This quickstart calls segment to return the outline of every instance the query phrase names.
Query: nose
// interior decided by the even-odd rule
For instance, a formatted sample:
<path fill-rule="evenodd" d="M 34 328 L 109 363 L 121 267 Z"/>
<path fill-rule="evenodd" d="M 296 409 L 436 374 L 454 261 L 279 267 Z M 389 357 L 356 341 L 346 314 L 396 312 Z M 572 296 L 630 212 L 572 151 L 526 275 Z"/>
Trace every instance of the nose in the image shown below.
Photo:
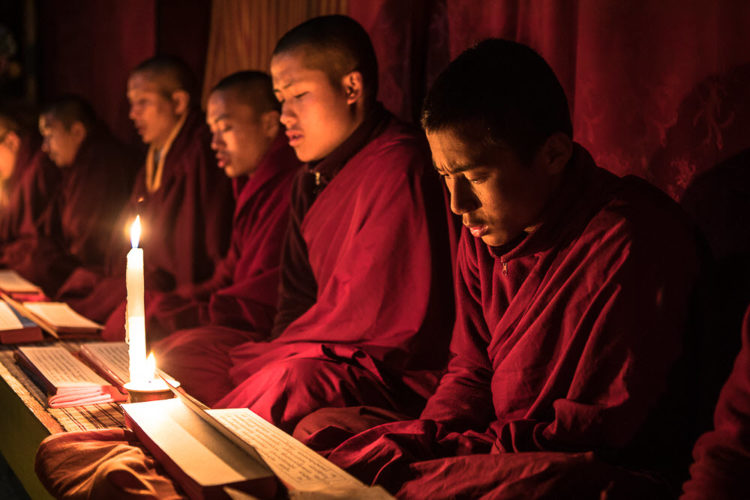
<path fill-rule="evenodd" d="M 223 140 L 221 136 L 221 133 L 217 131 L 212 134 L 212 138 L 211 143 L 210 145 L 213 150 L 218 151 L 219 147 L 223 145 Z"/>
<path fill-rule="evenodd" d="M 295 115 L 291 109 L 290 105 L 285 101 L 281 106 L 281 112 L 280 121 L 287 129 L 291 126 L 295 119 Z"/>
<path fill-rule="evenodd" d="M 136 117 L 136 107 L 133 105 L 131 105 L 129 111 L 129 119 L 132 119 L 130 120 L 135 121 Z"/>
<path fill-rule="evenodd" d="M 450 208 L 452 212 L 458 215 L 463 215 L 479 208 L 480 204 L 478 199 L 471 188 L 471 186 L 467 180 L 461 178 L 446 182 L 447 183 L 451 196 Z"/>

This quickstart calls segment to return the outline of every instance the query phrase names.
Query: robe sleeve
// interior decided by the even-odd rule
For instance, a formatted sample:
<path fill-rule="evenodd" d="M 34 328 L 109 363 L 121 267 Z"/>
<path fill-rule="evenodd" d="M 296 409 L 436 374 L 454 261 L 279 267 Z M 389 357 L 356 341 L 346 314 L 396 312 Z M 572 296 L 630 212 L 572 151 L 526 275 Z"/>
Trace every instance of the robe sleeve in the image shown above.
<path fill-rule="evenodd" d="M 492 414 L 492 398 L 490 385 L 492 372 L 492 368 L 487 352 L 490 336 L 481 306 L 481 293 L 476 259 L 471 248 L 472 238 L 463 231 L 459 245 L 456 270 L 456 291 L 457 319 L 451 343 L 451 351 L 452 355 L 446 375 L 442 378 L 435 394 L 429 400 L 420 418 L 433 420 L 443 423 L 450 428 L 484 430 L 491 420 Z"/>

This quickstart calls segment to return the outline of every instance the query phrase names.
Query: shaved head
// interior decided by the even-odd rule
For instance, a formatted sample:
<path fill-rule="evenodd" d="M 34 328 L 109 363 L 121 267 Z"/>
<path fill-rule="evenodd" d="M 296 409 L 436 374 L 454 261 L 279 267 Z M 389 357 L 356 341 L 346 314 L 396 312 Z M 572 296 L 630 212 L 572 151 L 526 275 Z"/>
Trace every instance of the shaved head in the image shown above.
<path fill-rule="evenodd" d="M 74 122 L 81 122 L 87 130 L 91 130 L 96 123 L 97 119 L 94 110 L 88 102 L 79 96 L 75 95 L 67 95 L 59 98 L 45 106 L 39 114 L 59 121 L 66 129 L 70 129 Z"/>
<path fill-rule="evenodd" d="M 256 113 L 261 114 L 270 111 L 280 111 L 280 105 L 273 92 L 272 82 L 270 76 L 265 73 L 257 71 L 242 71 L 231 74 L 220 81 L 211 89 L 211 94 L 218 91 L 227 92 L 231 92 L 242 102 L 252 107 Z"/>
<path fill-rule="evenodd" d="M 335 86 L 340 86 L 342 77 L 356 70 L 362 75 L 365 101 L 368 106 L 372 105 L 377 98 L 378 84 L 378 69 L 376 56 L 369 36 L 361 25 L 349 17 L 341 15 L 332 15 L 313 18 L 297 26 L 288 32 L 279 40 L 273 53 L 274 56 L 291 52 L 300 54 L 309 68 L 323 71 Z"/>
<path fill-rule="evenodd" d="M 181 90 L 187 92 L 190 97 L 191 102 L 195 102 L 196 80 L 192 72 L 185 62 L 178 58 L 171 56 L 159 55 L 142 62 L 131 71 L 131 76 L 137 74 L 157 84 L 162 93 L 166 96 L 170 96 L 176 91 Z"/>

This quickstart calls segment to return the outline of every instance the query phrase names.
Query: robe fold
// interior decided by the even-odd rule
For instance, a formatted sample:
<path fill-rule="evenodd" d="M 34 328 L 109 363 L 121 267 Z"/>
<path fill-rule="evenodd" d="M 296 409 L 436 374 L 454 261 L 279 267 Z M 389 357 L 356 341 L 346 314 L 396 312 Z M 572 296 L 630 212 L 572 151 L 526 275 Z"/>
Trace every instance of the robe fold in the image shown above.
<path fill-rule="evenodd" d="M 132 188 L 133 178 L 136 172 L 136 158 L 103 129 L 93 129 L 81 145 L 72 165 L 60 169 L 61 180 L 59 189 L 52 193 L 50 206 L 52 213 L 45 219 L 45 226 L 36 236 L 20 243 L 24 250 L 17 252 L 19 259 L 13 266 L 18 272 L 43 288 L 47 296 L 54 296 L 58 288 L 74 269 L 81 266 L 104 269 L 109 243 L 112 239 L 117 220 L 124 207 Z"/>
<path fill-rule="evenodd" d="M 143 449 L 135 435 L 130 430 L 114 429 L 92 431 L 72 432 L 51 435 L 41 443 L 35 458 L 35 471 L 44 487 L 56 498 L 64 498 L 72 500 L 98 499 L 119 500 L 133 499 L 152 500 L 175 500 L 185 498 L 150 455 Z"/>
<path fill-rule="evenodd" d="M 350 438 L 330 453 L 329 458 L 366 482 L 378 482 L 394 492 L 399 489 L 412 464 L 466 455 L 547 452 L 592 452 L 607 462 L 653 473 L 659 486 L 684 474 L 685 455 L 694 436 L 687 395 L 692 379 L 683 363 L 693 347 L 685 332 L 693 289 L 701 269 L 694 228 L 683 212 L 667 196 L 635 177 L 621 179 L 595 166 L 587 152 L 577 146 L 558 192 L 547 207 L 540 227 L 511 248 L 491 248 L 464 229 L 459 247 L 457 281 L 457 321 L 451 345 L 452 356 L 448 370 L 418 420 L 383 424 Z M 470 490 L 488 477 L 462 474 L 435 477 L 436 481 Z M 501 467 L 494 472 L 503 478 Z"/>
<path fill-rule="evenodd" d="M 8 265 L 18 260 L 18 252 L 11 249 L 6 250 L 9 244 L 23 238 L 33 238 L 44 231 L 51 215 L 51 202 L 60 182 L 60 175 L 58 170 L 41 150 L 38 137 L 28 136 L 22 138 L 14 167 L 10 177 L 0 184 L 0 245 L 3 250 L 3 264 Z"/>
<path fill-rule="evenodd" d="M 234 203 L 230 181 L 217 166 L 210 145 L 211 136 L 200 112 L 192 109 L 187 116 L 174 141 L 166 152 L 160 186 L 152 193 L 146 188 L 145 167 L 139 171 L 128 203 L 118 221 L 108 260 L 108 269 L 104 276 L 89 268 L 81 267 L 75 270 L 61 288 L 57 298 L 67 302 L 80 313 L 96 321 L 105 322 L 125 298 L 125 278 L 126 254 L 130 247 L 128 228 L 137 214 L 141 216 L 143 229 L 140 246 L 144 249 L 144 267 L 145 285 L 148 290 L 170 291 L 178 287 L 201 282 L 211 277 L 215 266 L 224 256 L 228 247 Z"/>
<path fill-rule="evenodd" d="M 265 339 L 270 333 L 276 309 L 279 265 L 282 239 L 287 225 L 291 183 L 300 164 L 283 134 L 279 134 L 261 160 L 252 178 L 235 180 L 238 189 L 230 247 L 226 257 L 218 265 L 211 279 L 200 284 L 187 286 L 172 293 L 149 292 L 146 299 L 147 333 L 150 341 L 155 341 L 182 329 L 201 326 L 200 331 L 180 332 L 177 337 L 163 346 L 177 349 L 181 343 L 211 342 L 211 328 L 221 326 L 253 332 L 255 336 L 239 336 L 237 343 L 250 338 Z M 123 303 L 118 314 L 113 314 L 106 326 L 105 337 L 124 336 L 123 321 L 125 311 Z"/>
<path fill-rule="evenodd" d="M 291 430 L 301 417 L 320 407 L 370 404 L 417 415 L 436 383 L 446 361 L 452 314 L 452 304 L 447 215 L 438 178 L 431 167 L 425 138 L 399 122 L 380 107 L 368 117 L 356 132 L 325 160 L 298 173 L 293 188 L 292 215 L 282 256 L 282 286 L 277 321 L 288 325 L 269 342 L 247 342 L 230 350 L 228 357 L 208 362 L 212 376 L 205 376 L 198 368 L 181 380 L 185 388 L 209 404 L 224 407 L 247 407 L 284 429 Z M 284 266 L 291 260 L 293 269 L 308 267 L 313 277 L 297 274 Z M 299 287 L 290 287 L 290 278 L 304 278 Z M 305 198 L 298 197 L 301 189 L 312 188 Z M 236 387 L 217 403 L 227 387 Z M 220 374 L 228 369 L 230 377 Z"/>
<path fill-rule="evenodd" d="M 690 469 L 691 478 L 683 487 L 682 500 L 697 500 L 701 499 L 724 500 L 750 498 L 750 484 L 747 479 L 747 473 L 750 469 L 750 306 L 745 313 L 742 330 L 742 348 L 736 360 L 732 371 L 721 392 L 714 416 L 714 429 L 700 437 L 696 443 L 693 452 L 695 462 Z"/>

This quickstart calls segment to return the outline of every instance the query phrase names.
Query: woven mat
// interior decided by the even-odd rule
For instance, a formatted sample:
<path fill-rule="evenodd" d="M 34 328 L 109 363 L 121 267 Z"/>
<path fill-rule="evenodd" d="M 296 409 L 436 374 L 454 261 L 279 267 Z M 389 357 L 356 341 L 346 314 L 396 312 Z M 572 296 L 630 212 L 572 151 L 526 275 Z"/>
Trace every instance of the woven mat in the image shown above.
<path fill-rule="evenodd" d="M 45 395 L 42 391 L 20 368 L 13 359 L 13 346 L 0 346 L 0 375 L 8 384 L 24 403 L 51 432 L 92 430 L 112 427 L 125 428 L 123 415 L 119 405 L 112 403 L 107 403 L 66 408 L 47 408 Z"/>

